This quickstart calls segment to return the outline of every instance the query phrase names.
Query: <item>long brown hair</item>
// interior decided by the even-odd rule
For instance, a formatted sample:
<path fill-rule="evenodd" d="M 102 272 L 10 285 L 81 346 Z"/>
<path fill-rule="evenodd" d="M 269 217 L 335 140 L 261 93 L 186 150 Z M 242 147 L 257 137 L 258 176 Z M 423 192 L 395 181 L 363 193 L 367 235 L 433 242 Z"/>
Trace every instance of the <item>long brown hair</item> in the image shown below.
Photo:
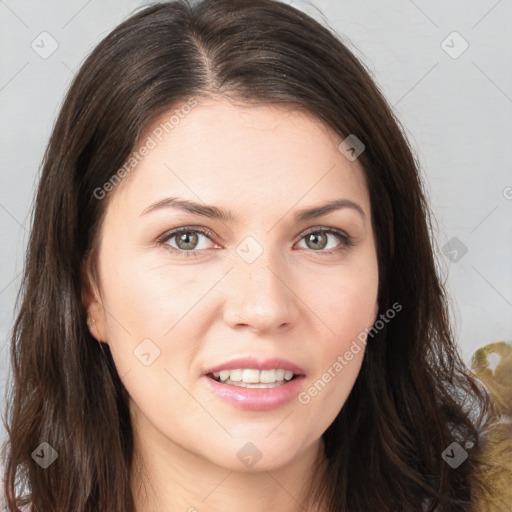
<path fill-rule="evenodd" d="M 84 267 L 97 248 L 99 228 L 108 202 L 95 194 L 125 163 L 147 125 L 173 105 L 190 97 L 219 96 L 254 104 L 288 104 L 312 113 L 344 138 L 353 133 L 366 146 L 359 159 L 367 177 L 379 263 L 379 316 L 397 302 L 404 309 L 369 339 L 362 368 L 347 402 L 323 435 L 328 464 L 327 477 L 310 495 L 330 512 L 419 511 L 468 511 L 473 463 L 470 446 L 479 446 L 478 424 L 465 403 L 469 398 L 477 404 L 476 411 L 485 411 L 485 396 L 458 356 L 449 325 L 446 300 L 433 255 L 429 213 L 419 174 L 419 166 L 398 121 L 366 69 L 347 48 L 338 35 L 296 9 L 272 0 L 207 0 L 192 4 L 184 0 L 148 6 L 121 24 L 94 49 L 74 79 L 58 117 L 44 158 L 20 293 L 21 305 L 12 333 L 12 384 L 7 401 L 7 442 L 4 447 L 6 497 L 10 512 L 30 500 L 34 512 L 133 512 L 134 506 L 130 488 L 133 442 L 127 394 L 107 347 L 89 335 L 82 296 Z M 469 459 L 453 470 L 440 455 L 453 441 L 469 451 Z M 30 455 L 44 440 L 58 452 L 58 459 L 45 470 Z M 25 502 L 17 496 L 17 485 L 29 491 Z"/>

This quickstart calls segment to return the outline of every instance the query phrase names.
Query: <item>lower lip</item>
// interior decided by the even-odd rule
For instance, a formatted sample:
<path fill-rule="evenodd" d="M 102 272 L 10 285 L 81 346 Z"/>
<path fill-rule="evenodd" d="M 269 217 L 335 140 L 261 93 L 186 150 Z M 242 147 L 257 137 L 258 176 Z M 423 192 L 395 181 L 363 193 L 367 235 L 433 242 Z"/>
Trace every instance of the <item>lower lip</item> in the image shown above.
<path fill-rule="evenodd" d="M 217 396 L 228 403 L 242 409 L 256 411 L 265 411 L 275 409 L 284 405 L 290 402 L 297 397 L 303 387 L 304 381 L 304 376 L 299 376 L 288 382 L 274 388 L 247 388 L 224 384 L 204 375 L 205 382 Z"/>

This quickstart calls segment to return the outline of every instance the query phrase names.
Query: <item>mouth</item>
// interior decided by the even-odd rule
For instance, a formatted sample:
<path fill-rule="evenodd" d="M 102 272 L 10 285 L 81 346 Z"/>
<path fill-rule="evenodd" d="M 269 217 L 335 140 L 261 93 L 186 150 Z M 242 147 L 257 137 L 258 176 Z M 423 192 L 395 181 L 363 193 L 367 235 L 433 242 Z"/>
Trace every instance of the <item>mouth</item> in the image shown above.
<path fill-rule="evenodd" d="M 281 386 L 300 377 L 300 375 L 290 370 L 280 369 L 261 370 L 249 368 L 240 369 L 224 370 L 218 372 L 212 372 L 205 375 L 209 378 L 217 382 L 225 385 L 253 389 L 269 389 Z"/>
<path fill-rule="evenodd" d="M 203 373 L 204 382 L 212 393 L 221 400 L 236 408 L 253 411 L 269 411 L 283 406 L 294 401 L 305 385 L 305 372 L 301 367 L 288 360 L 280 358 L 273 358 L 264 360 L 252 356 L 235 359 L 207 369 Z"/>

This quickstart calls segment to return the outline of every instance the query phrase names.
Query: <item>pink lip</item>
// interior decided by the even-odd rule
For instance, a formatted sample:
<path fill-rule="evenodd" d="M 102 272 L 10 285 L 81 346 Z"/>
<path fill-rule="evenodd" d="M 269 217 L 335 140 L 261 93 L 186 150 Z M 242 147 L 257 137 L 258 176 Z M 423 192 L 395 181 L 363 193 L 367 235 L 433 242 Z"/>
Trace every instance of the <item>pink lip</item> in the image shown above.
<path fill-rule="evenodd" d="M 208 369 L 203 373 L 206 375 L 219 372 L 223 370 L 244 369 L 256 369 L 260 370 L 281 369 L 292 371 L 295 375 L 304 375 L 305 373 L 303 369 L 297 365 L 287 360 L 279 358 L 274 358 L 263 360 L 261 361 L 254 357 L 248 357 L 246 358 L 241 358 L 220 364 L 214 367 Z"/>
<path fill-rule="evenodd" d="M 216 381 L 206 375 L 202 377 L 205 382 L 216 395 L 223 400 L 228 403 L 242 409 L 256 411 L 266 411 L 278 408 L 295 399 L 300 392 L 304 385 L 305 378 L 303 375 L 275 388 L 247 388 L 228 385 Z M 232 368 L 222 367 L 225 369 L 233 369 L 240 368 L 240 366 L 236 366 Z M 286 369 L 282 366 L 278 365 L 279 368 Z M 247 365 L 242 367 L 248 368 Z M 254 368 L 253 365 L 248 367 Z"/>

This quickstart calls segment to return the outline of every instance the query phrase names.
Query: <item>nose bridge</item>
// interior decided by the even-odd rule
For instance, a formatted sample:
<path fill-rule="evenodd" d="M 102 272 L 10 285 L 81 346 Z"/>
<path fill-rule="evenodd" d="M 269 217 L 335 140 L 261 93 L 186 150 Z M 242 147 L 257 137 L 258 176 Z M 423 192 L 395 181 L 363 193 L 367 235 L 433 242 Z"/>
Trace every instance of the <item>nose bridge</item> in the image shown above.
<path fill-rule="evenodd" d="M 225 313 L 226 321 L 231 324 L 243 324 L 262 330 L 273 328 L 293 321 L 292 317 L 294 310 L 293 295 L 285 284 L 287 272 L 279 257 L 279 252 L 269 246 L 268 236 L 266 246 L 254 237 L 249 236 L 235 249 L 234 268 L 229 280 L 230 291 L 228 300 L 225 306 Z"/>

